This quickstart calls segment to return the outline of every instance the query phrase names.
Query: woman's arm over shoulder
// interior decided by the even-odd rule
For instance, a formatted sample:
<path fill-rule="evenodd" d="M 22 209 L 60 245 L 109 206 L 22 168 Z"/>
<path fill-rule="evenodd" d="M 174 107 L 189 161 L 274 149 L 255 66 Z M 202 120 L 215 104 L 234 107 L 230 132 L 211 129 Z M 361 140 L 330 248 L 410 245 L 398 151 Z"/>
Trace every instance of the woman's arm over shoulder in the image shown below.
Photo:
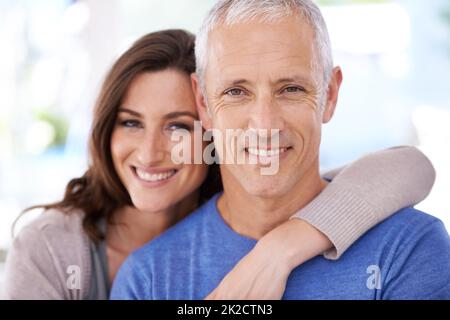
<path fill-rule="evenodd" d="M 292 217 L 305 220 L 328 237 L 335 248 L 326 253 L 326 258 L 337 259 L 353 243 L 368 230 L 402 208 L 414 205 L 423 200 L 430 192 L 435 180 L 435 171 L 430 161 L 421 151 L 414 147 L 395 147 L 366 155 L 346 166 L 342 170 L 327 173 L 323 176 L 333 179 L 331 183 L 311 202 Z"/>

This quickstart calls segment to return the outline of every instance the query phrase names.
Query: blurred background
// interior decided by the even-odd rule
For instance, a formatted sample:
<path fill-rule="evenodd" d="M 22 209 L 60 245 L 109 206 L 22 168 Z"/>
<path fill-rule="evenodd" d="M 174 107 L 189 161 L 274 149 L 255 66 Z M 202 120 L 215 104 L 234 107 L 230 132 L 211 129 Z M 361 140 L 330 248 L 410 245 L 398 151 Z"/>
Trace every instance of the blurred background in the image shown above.
<path fill-rule="evenodd" d="M 50 202 L 60 199 L 68 180 L 84 173 L 87 163 L 87 139 L 90 127 L 92 108 L 102 80 L 111 63 L 135 40 L 143 34 L 165 28 L 184 28 L 196 33 L 206 12 L 213 4 L 214 0 L 77 0 L 0 0 L 0 291 L 6 254 L 11 242 L 11 225 L 21 210 L 30 205 Z M 442 219 L 450 230 L 450 211 L 448 205 L 444 205 L 450 185 L 450 0 L 318 0 L 328 25 L 334 52 L 335 62 L 343 68 L 344 80 L 337 110 L 333 121 L 325 126 L 321 154 L 323 169 L 338 166 L 355 159 L 365 153 L 397 145 L 416 145 L 434 162 L 438 178 L 430 196 L 416 207 Z"/>

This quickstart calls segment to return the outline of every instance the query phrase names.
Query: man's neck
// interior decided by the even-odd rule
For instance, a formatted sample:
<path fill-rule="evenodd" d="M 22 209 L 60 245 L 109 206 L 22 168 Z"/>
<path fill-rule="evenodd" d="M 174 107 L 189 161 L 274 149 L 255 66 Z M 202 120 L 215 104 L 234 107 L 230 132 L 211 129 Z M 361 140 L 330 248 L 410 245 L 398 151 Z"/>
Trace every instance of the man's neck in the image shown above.
<path fill-rule="evenodd" d="M 286 221 L 296 212 L 305 206 L 317 196 L 326 187 L 326 182 L 320 178 L 318 170 L 312 172 L 302 178 L 288 193 L 274 197 L 267 197 L 255 196 L 248 193 L 242 188 L 235 186 L 227 186 L 224 180 L 224 192 L 218 201 L 217 205 L 220 213 L 227 224 L 235 231 L 240 234 L 251 238 L 258 239 L 279 225 Z"/>

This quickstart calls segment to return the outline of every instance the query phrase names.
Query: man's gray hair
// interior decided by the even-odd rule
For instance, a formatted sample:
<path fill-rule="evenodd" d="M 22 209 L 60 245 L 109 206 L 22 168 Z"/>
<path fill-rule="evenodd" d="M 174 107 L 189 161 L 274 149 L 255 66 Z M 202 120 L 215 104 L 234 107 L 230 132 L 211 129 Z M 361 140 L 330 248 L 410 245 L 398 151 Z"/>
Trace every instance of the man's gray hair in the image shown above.
<path fill-rule="evenodd" d="M 316 4 L 310 0 L 219 0 L 207 15 L 197 35 L 195 47 L 195 52 L 197 68 L 196 71 L 199 77 L 201 87 L 204 89 L 204 77 L 207 64 L 208 48 L 208 40 L 209 34 L 213 29 L 219 25 L 231 26 L 231 25 L 248 21 L 257 20 L 263 22 L 275 22 L 287 17 L 299 14 L 303 17 L 312 28 L 314 32 L 314 51 L 317 55 L 319 59 L 312 59 L 314 73 L 322 72 L 323 76 L 317 79 L 322 89 L 327 89 L 330 78 L 333 65 L 330 41 L 326 25 L 322 15 Z"/>

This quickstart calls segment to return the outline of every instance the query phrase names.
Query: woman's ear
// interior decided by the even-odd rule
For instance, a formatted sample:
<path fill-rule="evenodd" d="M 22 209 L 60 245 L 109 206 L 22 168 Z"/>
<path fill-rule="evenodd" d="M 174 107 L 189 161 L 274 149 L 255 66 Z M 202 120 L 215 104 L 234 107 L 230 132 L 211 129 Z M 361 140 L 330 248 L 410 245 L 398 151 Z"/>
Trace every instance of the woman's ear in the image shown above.
<path fill-rule="evenodd" d="M 208 108 L 206 101 L 206 97 L 205 97 L 201 87 L 200 84 L 198 77 L 196 73 L 192 73 L 191 75 L 191 79 L 192 87 L 194 92 L 197 110 L 204 129 L 207 130 L 212 128 L 212 121 Z"/>
<path fill-rule="evenodd" d="M 340 67 L 333 68 L 330 81 L 328 85 L 327 98 L 326 103 L 322 117 L 322 122 L 325 123 L 329 122 L 333 116 L 335 109 L 337 104 L 340 86 L 342 82 L 343 78 L 342 72 Z"/>

